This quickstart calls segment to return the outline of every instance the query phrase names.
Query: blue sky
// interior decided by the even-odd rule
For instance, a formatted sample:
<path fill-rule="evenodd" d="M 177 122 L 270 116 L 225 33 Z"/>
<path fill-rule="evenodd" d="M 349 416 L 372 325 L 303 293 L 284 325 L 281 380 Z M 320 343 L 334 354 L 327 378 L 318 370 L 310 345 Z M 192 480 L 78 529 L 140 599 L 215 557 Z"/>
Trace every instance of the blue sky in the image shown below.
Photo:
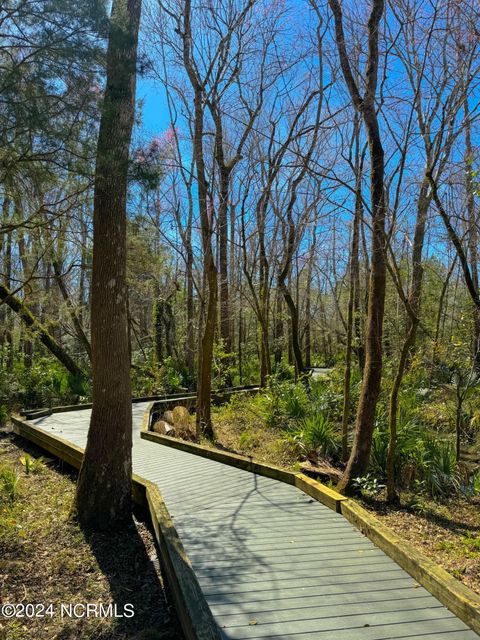
<path fill-rule="evenodd" d="M 137 116 L 141 117 L 142 122 L 141 127 L 137 132 L 140 136 L 149 138 L 164 131 L 169 125 L 169 116 L 166 101 L 165 93 L 159 82 L 146 78 L 139 77 L 137 83 L 137 102 L 138 106 Z M 140 106 L 140 102 L 144 103 Z"/>

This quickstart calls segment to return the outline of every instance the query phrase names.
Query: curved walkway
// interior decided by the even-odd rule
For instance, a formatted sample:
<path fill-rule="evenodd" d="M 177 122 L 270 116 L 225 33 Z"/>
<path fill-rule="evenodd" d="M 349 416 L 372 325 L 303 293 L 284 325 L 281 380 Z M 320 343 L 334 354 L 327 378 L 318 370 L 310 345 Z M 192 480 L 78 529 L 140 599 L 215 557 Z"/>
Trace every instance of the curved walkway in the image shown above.
<path fill-rule="evenodd" d="M 133 404 L 134 435 L 133 464 L 135 472 L 158 485 L 211 610 L 225 639 L 302 640 L 380 640 L 395 639 L 434 640 L 474 640 L 479 637 L 340 515 L 315 501 L 295 487 L 140 438 L 143 415 L 149 403 Z M 81 447 L 85 447 L 90 411 L 86 409 L 30 420 L 36 425 Z"/>

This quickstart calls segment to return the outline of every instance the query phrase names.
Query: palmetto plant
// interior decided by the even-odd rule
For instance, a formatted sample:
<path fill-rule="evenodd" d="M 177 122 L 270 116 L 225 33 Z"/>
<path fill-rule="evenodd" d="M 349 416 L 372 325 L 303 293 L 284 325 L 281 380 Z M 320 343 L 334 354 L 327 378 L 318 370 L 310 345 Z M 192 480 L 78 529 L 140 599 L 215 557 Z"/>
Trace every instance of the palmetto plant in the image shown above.
<path fill-rule="evenodd" d="M 289 440 L 295 442 L 306 454 L 317 452 L 324 456 L 333 456 L 338 452 L 340 444 L 337 432 L 334 425 L 322 414 L 318 413 L 301 420 L 298 426 L 293 429 L 290 433 Z"/>
<path fill-rule="evenodd" d="M 19 477 L 17 473 L 13 468 L 9 467 L 0 467 L 0 497 L 9 502 L 13 502 L 17 494 L 18 487 L 19 481 Z"/>
<path fill-rule="evenodd" d="M 404 419 L 400 413 L 397 437 L 397 442 L 395 460 L 395 466 L 398 471 L 411 463 L 417 452 L 422 439 L 422 427 L 413 419 Z M 371 461 L 372 470 L 381 475 L 385 474 L 389 439 L 389 434 L 387 430 L 383 425 L 379 425 L 379 427 L 375 430 L 372 442 Z"/>
<path fill-rule="evenodd" d="M 421 469 L 426 488 L 433 495 L 446 495 L 453 492 L 459 492 L 461 485 L 461 477 L 456 456 L 456 449 L 452 442 L 438 440 L 431 437 L 428 437 L 423 439 L 424 453 L 422 458 Z"/>
<path fill-rule="evenodd" d="M 288 387 L 281 398 L 285 413 L 288 418 L 299 419 L 303 418 L 307 415 L 308 399 L 305 390 L 301 385 L 298 384 L 293 386 Z"/>
<path fill-rule="evenodd" d="M 25 471 L 28 476 L 31 473 L 41 473 L 45 469 L 44 458 L 40 457 L 36 459 L 31 456 L 27 453 L 19 459 L 21 463 L 25 468 Z"/>

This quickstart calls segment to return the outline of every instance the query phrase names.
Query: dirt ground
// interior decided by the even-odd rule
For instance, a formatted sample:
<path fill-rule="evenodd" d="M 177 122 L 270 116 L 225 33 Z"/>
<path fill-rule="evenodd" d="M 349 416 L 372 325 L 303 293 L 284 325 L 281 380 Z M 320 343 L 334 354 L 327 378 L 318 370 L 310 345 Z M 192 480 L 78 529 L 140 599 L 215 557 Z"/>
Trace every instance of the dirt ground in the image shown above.
<path fill-rule="evenodd" d="M 17 609 L 24 617 L 0 618 L 0 640 L 180 640 L 182 636 L 159 568 L 154 537 L 146 524 L 136 517 L 129 529 L 108 534 L 94 534 L 83 531 L 69 516 L 75 488 L 75 473 L 61 463 L 48 459 L 26 472 L 24 454 L 31 456 L 29 462 L 38 458 L 43 453 L 19 438 L 1 432 L 0 437 L 0 483 L 2 468 L 13 470 L 18 480 L 13 500 L 4 490 L 0 492 L 0 604 L 36 605 L 33 613 L 43 617 L 30 617 L 32 611 Z M 93 604 L 87 616 L 84 605 Z"/>
<path fill-rule="evenodd" d="M 417 499 L 415 510 L 405 508 L 395 509 L 388 507 L 380 501 L 365 501 L 364 506 L 375 513 L 384 523 L 404 539 L 409 542 L 466 585 L 480 594 L 480 497 L 465 499 L 456 496 L 442 502 L 425 499 Z M 402 495 L 403 502 L 408 503 L 412 496 Z"/>

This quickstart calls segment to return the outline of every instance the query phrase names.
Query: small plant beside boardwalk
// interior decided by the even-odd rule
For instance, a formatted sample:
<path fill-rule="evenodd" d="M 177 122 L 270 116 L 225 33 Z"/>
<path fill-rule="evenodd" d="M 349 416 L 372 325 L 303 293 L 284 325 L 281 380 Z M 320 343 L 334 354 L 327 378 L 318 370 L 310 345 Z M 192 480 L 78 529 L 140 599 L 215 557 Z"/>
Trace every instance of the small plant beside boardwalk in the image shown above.
<path fill-rule="evenodd" d="M 28 446 L 22 441 L 2 432 L 0 438 L 0 604 L 52 606 L 40 617 L 24 617 L 0 618 L 0 640 L 174 640 L 182 638 L 158 566 L 154 539 L 146 524 L 138 520 L 130 527 L 120 533 L 87 533 L 71 520 L 70 513 L 75 487 L 75 475 L 66 468 L 62 469 L 55 461 L 42 459 L 40 451 Z M 84 615 L 85 604 L 96 605 L 95 613 Z M 115 617 L 113 613 L 130 615 L 128 604 L 133 606 L 134 616 Z"/>

